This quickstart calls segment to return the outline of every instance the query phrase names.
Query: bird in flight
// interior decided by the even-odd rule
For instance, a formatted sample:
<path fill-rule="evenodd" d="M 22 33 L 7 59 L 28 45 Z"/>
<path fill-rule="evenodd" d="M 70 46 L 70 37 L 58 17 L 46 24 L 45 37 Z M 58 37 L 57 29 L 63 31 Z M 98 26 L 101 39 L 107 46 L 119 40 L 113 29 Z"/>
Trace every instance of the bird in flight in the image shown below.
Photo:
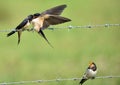
<path fill-rule="evenodd" d="M 31 30 L 29 31 L 34 30 L 44 38 L 51 47 L 53 47 L 48 40 L 45 35 L 43 31 L 43 30 L 47 28 L 51 25 L 55 25 L 71 21 L 72 20 L 65 17 L 60 16 L 60 15 L 67 6 L 68 5 L 61 5 L 54 7 L 47 10 L 41 13 L 37 13 L 30 15 L 26 18 L 13 30 L 9 33 L 7 34 L 7 38 L 8 37 L 15 33 L 16 32 L 18 32 L 18 44 L 20 43 L 20 39 L 22 31 L 26 30 L 31 23 L 33 26 L 34 27 L 28 30 Z"/>
<path fill-rule="evenodd" d="M 94 79 L 96 75 L 97 71 L 97 67 L 95 63 L 93 62 L 91 62 L 89 66 L 83 76 L 80 82 L 81 85 L 86 81 L 89 79 Z"/>

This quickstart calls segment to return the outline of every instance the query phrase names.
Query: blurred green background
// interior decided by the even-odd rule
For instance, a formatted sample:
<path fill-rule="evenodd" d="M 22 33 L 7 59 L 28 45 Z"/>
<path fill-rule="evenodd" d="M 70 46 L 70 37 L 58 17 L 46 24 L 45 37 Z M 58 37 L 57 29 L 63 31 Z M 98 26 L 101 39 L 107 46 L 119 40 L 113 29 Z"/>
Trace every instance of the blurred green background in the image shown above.
<path fill-rule="evenodd" d="M 50 79 L 61 78 L 65 78 L 82 77 L 83 74 L 88 66 L 89 62 L 93 61 L 97 64 L 98 68 L 98 72 L 97 76 L 108 76 L 112 75 L 116 76 L 120 75 L 120 27 L 112 27 L 107 28 L 103 28 L 81 29 L 73 29 L 69 30 L 69 31 L 65 29 L 52 31 L 48 30 L 44 30 L 45 33 L 48 39 L 55 48 L 51 48 L 44 39 L 35 32 L 23 32 L 21 41 L 20 45 L 17 45 L 17 33 L 9 38 L 6 37 L 7 32 L 1 32 L 0 35 L 0 82 L 5 82 L 27 80 Z M 73 21 L 60 25 L 55 26 L 63 26 L 72 25 L 76 26 L 81 25 L 105 24 L 109 23 L 113 24 L 117 23 L 120 24 L 120 0 L 63 0 L 10 0 L 4 1 L 6 0 L 0 0 L 0 30 L 7 29 L 12 29 L 18 25 L 27 15 L 36 13 L 41 12 L 49 8 L 59 5 L 63 4 L 67 4 L 67 7 L 61 15 L 69 18 Z M 99 79 L 91 80 L 87 81 L 84 85 L 120 85 L 120 78 L 113 78 L 111 79 Z M 65 81 L 57 83 L 55 82 L 45 83 L 41 83 L 41 85 L 78 85 L 80 81 Z M 35 83 L 30 85 L 36 85 Z"/>

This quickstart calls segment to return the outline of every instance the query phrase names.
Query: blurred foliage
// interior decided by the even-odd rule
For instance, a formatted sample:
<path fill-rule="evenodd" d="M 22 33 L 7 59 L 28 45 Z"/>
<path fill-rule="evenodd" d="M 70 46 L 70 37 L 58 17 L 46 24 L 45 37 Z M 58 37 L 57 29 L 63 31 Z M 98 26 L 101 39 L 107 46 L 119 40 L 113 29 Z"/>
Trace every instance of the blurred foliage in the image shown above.
<path fill-rule="evenodd" d="M 7 33 L 0 33 L 0 52 L 1 50 L 0 57 L 0 82 L 7 82 L 14 81 L 44 79 L 65 78 L 80 77 L 82 76 L 90 61 L 94 61 L 98 67 L 98 72 L 97 76 L 105 75 L 119 75 L 120 67 L 119 68 L 120 62 L 119 58 L 120 56 L 120 31 L 119 27 L 112 27 L 108 28 L 97 28 L 89 29 L 73 29 L 69 31 L 64 29 L 52 31 L 48 30 L 44 31 L 47 37 L 51 43 L 54 47 L 53 49 L 48 45 L 44 39 L 35 32 L 23 32 L 21 42 L 19 46 L 17 46 L 17 34 L 14 35 L 8 38 L 6 36 Z M 15 28 L 27 15 L 36 13 L 41 12 L 49 8 L 59 5 L 63 4 L 67 4 L 67 7 L 61 15 L 69 18 L 73 21 L 63 24 L 57 26 L 76 25 L 101 24 L 112 23 L 112 24 L 120 22 L 120 9 L 119 0 L 99 0 L 101 1 L 93 0 L 58 0 L 60 1 L 54 0 L 18 0 L 20 1 L 12 0 L 1 0 L 0 7 L 0 29 L 8 29 Z M 120 79 L 96 79 L 92 81 L 91 80 L 87 81 L 84 85 L 111 85 L 120 85 Z M 65 82 L 53 83 L 41 83 L 44 85 L 78 85 L 79 81 L 75 82 L 71 81 L 63 81 Z"/>

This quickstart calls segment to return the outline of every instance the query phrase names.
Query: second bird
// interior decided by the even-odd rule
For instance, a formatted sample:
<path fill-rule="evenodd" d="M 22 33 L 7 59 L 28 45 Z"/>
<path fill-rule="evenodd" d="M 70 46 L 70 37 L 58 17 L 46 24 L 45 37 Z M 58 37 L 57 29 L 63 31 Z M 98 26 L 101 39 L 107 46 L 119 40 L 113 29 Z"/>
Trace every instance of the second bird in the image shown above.
<path fill-rule="evenodd" d="M 41 13 L 35 13 L 33 16 L 32 25 L 33 23 L 33 28 L 31 29 L 33 29 L 39 33 L 47 42 L 50 46 L 52 46 L 46 37 L 43 31 L 43 30 L 47 28 L 51 25 L 55 25 L 67 22 L 72 21 L 70 19 L 60 16 L 60 15 L 67 6 L 65 5 L 61 5 L 54 7 L 47 10 Z"/>
<path fill-rule="evenodd" d="M 97 71 L 97 67 L 95 63 L 93 62 L 91 62 L 89 66 L 83 76 L 80 82 L 81 85 L 86 81 L 89 79 L 94 79 L 96 75 Z"/>
<path fill-rule="evenodd" d="M 22 21 L 16 28 L 9 33 L 8 32 L 7 37 L 11 36 L 12 35 L 17 32 L 18 32 L 18 43 L 19 45 L 20 41 L 22 30 L 23 32 L 26 28 L 27 30 L 27 28 L 30 24 L 33 18 L 33 15 L 30 15 Z"/>

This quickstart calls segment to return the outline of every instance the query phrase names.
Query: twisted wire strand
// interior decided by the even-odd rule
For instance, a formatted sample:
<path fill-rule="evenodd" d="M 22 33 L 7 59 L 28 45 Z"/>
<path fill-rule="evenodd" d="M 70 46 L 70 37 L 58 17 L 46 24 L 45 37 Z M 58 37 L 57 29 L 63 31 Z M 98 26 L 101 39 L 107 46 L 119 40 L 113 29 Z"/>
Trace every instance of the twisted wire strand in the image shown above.
<path fill-rule="evenodd" d="M 38 83 L 52 82 L 56 82 L 69 81 L 74 81 L 82 79 L 80 78 L 57 78 L 57 79 L 43 80 L 38 80 L 28 81 L 24 81 L 12 82 L 8 82 L 0 83 L 0 85 L 10 85 L 13 84 L 11 85 L 16 84 L 28 84 L 35 83 L 33 84 Z M 120 78 L 120 76 L 99 76 L 94 79 L 103 79 L 116 78 Z"/>
<path fill-rule="evenodd" d="M 112 27 L 116 27 L 120 26 L 120 24 L 100 24 L 98 25 L 90 25 L 78 26 L 73 26 L 71 25 L 62 27 L 58 27 L 52 26 L 49 28 L 47 29 L 51 30 L 62 29 L 72 29 L 76 28 L 74 29 L 79 28 L 99 28 L 103 27 L 107 28 Z"/>
<path fill-rule="evenodd" d="M 103 28 L 115 27 L 119 27 L 120 25 L 120 24 L 100 24 L 96 25 L 88 25 L 78 26 L 74 26 L 72 25 L 60 27 L 52 26 L 49 27 L 48 30 L 52 30 L 63 29 L 72 29 L 85 28 L 100 28 L 105 27 Z M 9 32 L 15 29 L 0 29 L 0 32 Z M 30 30 L 26 30 L 29 31 L 30 31 Z M 33 30 L 31 30 L 31 31 L 32 31 Z"/>

